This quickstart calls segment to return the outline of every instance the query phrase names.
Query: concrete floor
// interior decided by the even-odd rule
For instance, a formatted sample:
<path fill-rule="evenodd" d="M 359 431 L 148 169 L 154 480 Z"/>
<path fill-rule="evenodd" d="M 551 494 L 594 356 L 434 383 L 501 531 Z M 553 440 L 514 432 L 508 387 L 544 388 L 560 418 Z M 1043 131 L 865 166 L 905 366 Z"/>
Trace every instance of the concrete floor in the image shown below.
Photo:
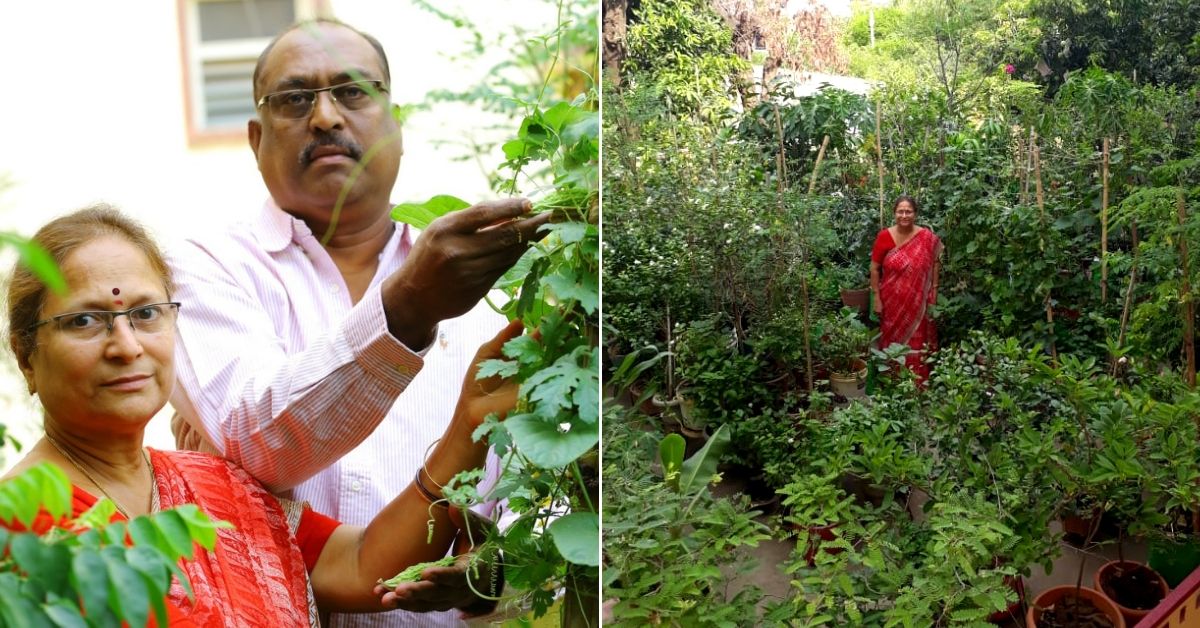
<path fill-rule="evenodd" d="M 1042 591 L 1054 586 L 1076 583 L 1081 557 L 1084 562 L 1083 585 L 1093 587 L 1095 571 L 1106 562 L 1117 559 L 1117 547 L 1112 544 L 1103 546 L 1094 551 L 1084 552 L 1063 542 L 1061 555 L 1053 564 L 1052 572 L 1047 573 L 1039 566 L 1034 566 L 1031 576 L 1025 579 L 1024 584 L 1028 603 Z M 789 576 L 782 571 L 782 566 L 787 560 L 794 546 L 794 542 L 771 539 L 761 543 L 749 552 L 758 564 L 752 572 L 732 581 L 731 591 L 736 591 L 745 586 L 756 585 L 764 592 L 763 605 L 773 601 L 781 601 L 790 597 Z M 713 489 L 714 494 L 721 496 L 743 492 L 744 480 L 734 477 L 727 477 Z M 1124 544 L 1124 555 L 1126 560 L 1145 562 L 1147 556 L 1147 546 L 1143 543 L 1129 541 Z M 1026 624 L 1022 616 L 1000 625 L 1010 627 L 1022 627 Z M 774 528 L 771 516 L 765 515 L 759 519 Z M 1057 521 L 1050 526 L 1056 535 L 1060 530 Z"/>

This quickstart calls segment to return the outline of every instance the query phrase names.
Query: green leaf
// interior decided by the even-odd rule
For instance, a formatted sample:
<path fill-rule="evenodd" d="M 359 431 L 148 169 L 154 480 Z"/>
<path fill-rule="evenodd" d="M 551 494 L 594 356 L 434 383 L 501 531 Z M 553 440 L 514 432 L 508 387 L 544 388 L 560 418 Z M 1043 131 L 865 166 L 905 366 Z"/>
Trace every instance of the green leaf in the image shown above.
<path fill-rule="evenodd" d="M 107 594 L 109 586 L 109 580 L 105 562 L 97 551 L 87 547 L 83 547 L 76 554 L 72 562 L 70 580 L 72 586 L 81 598 L 83 610 L 93 616 L 100 614 L 100 609 L 107 609 Z"/>
<path fill-rule="evenodd" d="M 392 210 L 391 216 L 393 220 L 408 224 L 418 229 L 424 230 L 436 219 L 448 213 L 470 207 L 470 203 L 449 195 L 437 195 L 423 203 L 407 203 L 396 205 Z"/>
<path fill-rule="evenodd" d="M 150 600 L 158 626 L 167 626 L 167 611 L 165 602 L 171 583 L 172 573 L 167 564 L 163 555 L 156 548 L 135 546 L 127 551 L 126 556 L 129 565 L 142 576 L 146 584 Z"/>
<path fill-rule="evenodd" d="M 661 439 L 659 445 L 659 454 L 664 473 L 664 481 L 674 490 L 679 491 L 679 476 L 686 448 L 686 442 L 680 434 L 672 433 Z"/>
<path fill-rule="evenodd" d="M 566 422 L 567 430 L 560 430 L 560 424 L 551 423 L 533 414 L 522 414 L 508 418 L 504 423 L 520 451 L 536 465 L 546 469 L 551 469 L 565 466 L 591 449 L 599 441 L 599 433 L 595 426 Z"/>
<path fill-rule="evenodd" d="M 41 616 L 39 609 L 32 600 L 27 599 L 18 593 L 17 578 L 12 574 L 3 574 L 7 577 L 0 581 L 0 623 L 7 628 L 38 628 L 49 625 Z"/>
<path fill-rule="evenodd" d="M 594 567 L 599 566 L 599 519 L 595 513 L 585 512 L 576 512 L 560 517 L 549 524 L 548 529 L 559 552 L 567 561 L 576 564 Z"/>
<path fill-rule="evenodd" d="M 572 300 L 577 301 L 589 315 L 596 312 L 599 302 L 598 279 L 595 274 L 586 270 L 580 270 L 577 274 L 571 273 L 569 268 L 561 267 L 556 272 L 543 278 L 542 283 L 551 289 L 560 301 Z"/>
<path fill-rule="evenodd" d="M 39 279 L 57 294 L 62 295 L 67 293 L 67 284 L 53 258 L 38 244 L 14 234 L 0 232 L 0 244 L 6 244 L 13 247 L 17 250 L 20 262 L 24 265 Z"/>
<path fill-rule="evenodd" d="M 187 525 L 180 513 L 175 510 L 168 510 L 153 515 L 153 521 L 166 542 L 171 560 L 176 560 L 181 557 L 191 558 L 194 550 L 194 544 L 188 530 Z"/>
<path fill-rule="evenodd" d="M 725 425 L 721 425 L 702 447 L 691 457 L 682 463 L 679 486 L 682 493 L 689 493 L 697 479 L 702 479 L 702 483 L 696 488 L 702 488 L 708 484 L 709 478 L 715 475 L 718 463 L 725 449 L 729 446 L 730 436 Z"/>
<path fill-rule="evenodd" d="M 490 359 L 480 363 L 477 373 L 476 379 L 483 379 L 494 376 L 499 376 L 503 378 L 511 377 L 517 374 L 519 370 L 519 363 L 515 361 L 502 360 L 496 359 Z"/>
<path fill-rule="evenodd" d="M 42 609 L 45 613 L 55 625 L 61 628 L 87 628 L 87 624 L 82 615 L 78 607 L 66 599 L 60 599 L 50 604 L 43 605 Z"/>
<path fill-rule="evenodd" d="M 96 529 L 101 529 L 107 526 L 116 512 L 116 508 L 114 502 L 107 497 L 101 497 L 93 506 L 83 513 L 76 519 L 76 523 L 82 527 Z"/>
<path fill-rule="evenodd" d="M 234 527 L 231 523 L 224 521 L 214 521 L 194 504 L 184 504 L 174 509 L 183 520 L 192 539 L 206 549 L 210 550 L 215 546 L 217 538 L 217 529 L 230 529 Z"/>
<path fill-rule="evenodd" d="M 108 546 L 103 549 L 101 556 L 107 570 L 109 579 L 108 594 L 108 604 L 117 616 L 132 626 L 145 626 L 149 616 L 150 605 L 149 592 L 144 577 L 125 562 L 125 548 L 120 546 Z"/>
<path fill-rule="evenodd" d="M 574 406 L 578 409 L 579 419 L 589 424 L 596 424 L 599 419 L 599 380 L 597 371 L 593 369 L 584 377 L 576 388 L 573 397 Z"/>

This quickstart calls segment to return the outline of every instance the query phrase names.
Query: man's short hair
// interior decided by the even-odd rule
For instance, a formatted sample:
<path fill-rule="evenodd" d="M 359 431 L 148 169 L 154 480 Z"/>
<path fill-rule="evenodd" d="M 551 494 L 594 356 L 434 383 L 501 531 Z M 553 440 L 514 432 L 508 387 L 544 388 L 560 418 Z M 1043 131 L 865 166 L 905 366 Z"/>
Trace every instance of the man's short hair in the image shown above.
<path fill-rule="evenodd" d="M 325 24 L 343 27 L 350 30 L 365 39 L 376 51 L 380 60 L 384 75 L 383 77 L 387 85 L 391 85 L 390 74 L 390 69 L 386 54 L 382 45 L 376 38 L 354 27 L 334 18 L 319 17 L 315 19 L 295 22 L 277 34 L 264 49 L 258 58 L 252 77 L 253 85 L 253 98 L 256 104 L 260 98 L 258 81 L 261 75 L 262 69 L 269 54 L 278 41 L 288 33 L 299 28 Z"/>

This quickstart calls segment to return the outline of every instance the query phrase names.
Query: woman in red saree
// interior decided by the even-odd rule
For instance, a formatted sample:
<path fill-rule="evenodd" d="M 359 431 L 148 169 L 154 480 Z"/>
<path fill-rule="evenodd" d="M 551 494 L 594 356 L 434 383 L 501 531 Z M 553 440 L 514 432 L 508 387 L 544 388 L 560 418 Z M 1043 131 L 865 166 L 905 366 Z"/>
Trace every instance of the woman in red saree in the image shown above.
<path fill-rule="evenodd" d="M 516 384 L 496 378 L 475 381 L 475 368 L 468 373 L 451 423 L 412 482 L 364 527 L 344 525 L 297 502 L 273 496 L 235 464 L 205 453 L 147 449 L 142 443 L 146 425 L 166 403 L 174 385 L 175 320 L 181 305 L 170 300 L 174 284 L 160 252 L 142 228 L 112 209 L 100 205 L 49 222 L 33 238 L 57 263 L 69 290 L 53 293 L 23 265 L 14 268 L 8 291 L 9 342 L 31 394 L 36 393 L 44 410 L 45 434 L 7 476 L 14 476 L 39 463 L 51 462 L 63 470 L 73 485 L 72 516 L 76 518 L 104 496 L 117 507 L 111 521 L 123 520 L 192 502 L 213 519 L 230 521 L 235 527 L 217 530 L 215 547 L 180 563 L 196 595 L 190 600 L 177 580 L 166 597 L 170 626 L 318 626 L 320 612 L 374 612 L 390 610 L 406 592 L 376 585 L 410 565 L 444 557 L 462 525 L 436 492 L 460 471 L 482 465 L 487 444 L 474 442 L 471 435 L 491 412 L 501 416 L 516 403 Z M 476 360 L 501 356 L 501 345 L 522 332 L 520 322 L 509 326 L 477 352 Z M 38 533 L 64 523 L 44 514 L 32 527 Z M 423 572 L 432 581 L 441 577 L 437 568 Z M 0 522 L 6 528 L 21 529 L 19 522 Z M 487 566 L 481 564 L 484 584 L 490 581 Z"/>
<path fill-rule="evenodd" d="M 936 330 L 927 308 L 936 302 L 942 242 L 929 228 L 916 225 L 917 202 L 909 196 L 900 196 L 894 204 L 895 224 L 879 232 L 871 254 L 870 283 L 874 298 L 874 307 L 881 320 L 879 347 L 884 349 L 894 343 L 904 344 L 915 350 L 906 357 L 906 366 L 916 374 L 919 384 L 923 385 L 930 372 L 924 360 L 929 351 L 936 349 Z"/>

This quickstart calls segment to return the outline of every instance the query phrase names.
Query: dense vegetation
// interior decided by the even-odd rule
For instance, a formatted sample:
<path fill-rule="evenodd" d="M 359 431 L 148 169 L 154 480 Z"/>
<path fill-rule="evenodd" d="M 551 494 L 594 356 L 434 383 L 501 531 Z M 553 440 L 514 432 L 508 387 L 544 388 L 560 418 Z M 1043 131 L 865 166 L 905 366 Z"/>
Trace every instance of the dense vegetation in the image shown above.
<path fill-rule="evenodd" d="M 762 477 L 783 499 L 785 516 L 803 529 L 836 522 L 839 553 L 809 560 L 809 535 L 800 534 L 791 568 L 795 598 L 770 607 L 771 619 L 804 625 L 896 622 L 923 625 L 976 621 L 1014 599 L 1004 580 L 1058 554 L 1048 521 L 1072 514 L 1106 513 L 1125 533 L 1165 537 L 1199 529 L 1167 523 L 1198 507 L 1194 463 L 1179 478 L 1162 460 L 1198 461 L 1195 448 L 1166 451 L 1193 442 L 1200 402 L 1193 388 L 1199 239 L 1197 25 L 1178 2 L 1073 3 L 1050 0 L 913 1 L 875 10 L 873 45 L 865 10 L 837 26 L 848 72 L 875 81 L 865 95 L 828 88 L 800 97 L 784 82 L 757 100 L 739 92 L 739 25 L 730 14 L 771 20 L 770 2 L 723 2 L 643 0 L 630 9 L 620 81 L 606 84 L 604 119 L 604 305 L 611 394 L 625 403 L 607 414 L 608 431 L 704 431 L 725 425 L 732 442 L 723 459 Z M 840 310 L 840 288 L 865 288 L 868 252 L 878 229 L 891 223 L 891 198 L 910 193 L 922 203 L 918 220 L 941 236 L 945 251 L 935 316 L 941 341 L 927 388 L 893 376 L 878 377 L 871 400 L 846 402 L 824 386 L 828 366 L 852 353 L 894 373 L 896 353 L 865 347 L 871 321 Z M 605 580 L 617 620 L 673 622 L 717 598 L 741 609 L 713 625 L 755 623 L 754 595 L 725 590 L 722 572 L 703 572 L 692 559 L 713 548 L 680 548 L 674 540 L 702 530 L 718 516 L 729 526 L 745 509 L 698 516 L 688 495 L 670 521 L 680 532 L 672 538 L 631 538 L 625 527 L 661 470 L 619 449 L 636 446 L 614 436 L 606 447 L 604 475 L 632 485 L 605 498 Z M 678 595 L 656 607 L 656 584 L 631 585 L 638 559 L 665 548 L 680 552 L 675 579 L 701 583 L 692 599 Z M 799 71 L 819 65 L 793 50 L 789 66 Z M 904 507 L 928 494 L 926 510 Z"/>

